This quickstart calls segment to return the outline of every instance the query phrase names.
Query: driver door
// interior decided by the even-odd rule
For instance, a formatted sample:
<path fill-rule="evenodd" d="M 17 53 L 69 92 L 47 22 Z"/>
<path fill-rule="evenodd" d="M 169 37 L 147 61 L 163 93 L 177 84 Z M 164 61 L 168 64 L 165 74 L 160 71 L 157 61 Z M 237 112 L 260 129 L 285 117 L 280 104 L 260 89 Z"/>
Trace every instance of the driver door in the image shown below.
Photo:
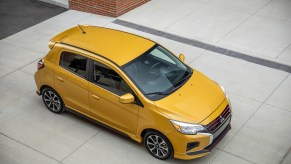
<path fill-rule="evenodd" d="M 93 69 L 91 75 L 91 81 L 89 84 L 89 97 L 91 112 L 97 119 L 109 125 L 118 129 L 119 130 L 134 134 L 136 133 L 137 121 L 139 107 L 135 104 L 123 104 L 119 102 L 119 97 L 127 93 L 132 93 L 132 91 L 126 83 L 119 74 L 109 67 L 101 63 L 96 61 L 92 61 L 91 64 L 94 65 L 90 68 Z"/>

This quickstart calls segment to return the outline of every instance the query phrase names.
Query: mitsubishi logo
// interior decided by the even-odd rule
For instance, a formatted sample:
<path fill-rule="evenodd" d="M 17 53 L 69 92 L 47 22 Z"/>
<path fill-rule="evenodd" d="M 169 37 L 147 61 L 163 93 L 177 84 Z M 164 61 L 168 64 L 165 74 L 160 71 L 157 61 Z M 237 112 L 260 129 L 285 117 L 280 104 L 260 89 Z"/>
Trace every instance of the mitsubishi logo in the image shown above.
<path fill-rule="evenodd" d="M 220 114 L 219 118 L 221 123 L 226 119 L 224 118 L 223 118 Z"/>

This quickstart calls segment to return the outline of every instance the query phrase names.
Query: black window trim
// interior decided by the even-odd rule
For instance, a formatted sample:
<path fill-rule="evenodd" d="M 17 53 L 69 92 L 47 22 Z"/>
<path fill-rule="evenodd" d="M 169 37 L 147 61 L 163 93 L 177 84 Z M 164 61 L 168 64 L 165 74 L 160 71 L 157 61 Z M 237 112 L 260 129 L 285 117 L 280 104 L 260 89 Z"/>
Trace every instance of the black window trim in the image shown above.
<path fill-rule="evenodd" d="M 58 65 L 63 69 L 71 73 L 72 73 L 77 76 L 83 79 L 88 80 L 89 76 L 89 74 L 87 70 L 89 70 L 89 62 L 90 58 L 87 57 L 78 53 L 68 51 L 64 50 L 59 53 L 60 54 L 59 61 Z M 63 53 L 67 53 L 65 52 L 81 56 L 86 58 L 87 59 L 86 62 L 86 68 L 85 75 L 84 77 L 80 75 L 75 72 L 72 71 L 61 65 L 61 61 Z"/>
<path fill-rule="evenodd" d="M 115 70 L 108 66 L 98 61 L 91 59 L 89 59 L 89 68 L 88 75 L 89 73 L 89 78 L 88 78 L 90 83 L 107 91 L 119 97 L 123 95 L 119 95 L 115 92 L 111 90 L 109 90 L 101 85 L 94 82 L 93 79 L 94 74 L 93 76 L 94 71 L 93 73 L 94 67 L 94 61 L 97 62 L 98 62 L 108 67 L 114 71 L 120 76 Z M 128 86 L 132 91 L 133 97 L 134 95 L 135 100 L 134 104 L 135 104 L 141 107 L 145 107 L 144 106 L 140 100 L 137 96 L 132 88 L 126 83 Z"/>
<path fill-rule="evenodd" d="M 108 61 L 116 66 L 125 73 L 127 77 L 131 80 L 136 87 L 137 87 L 130 77 L 128 77 L 128 75 L 123 71 L 122 67 L 118 65 L 118 64 L 111 60 L 103 56 L 91 51 L 85 49 L 80 47 L 69 44 L 62 42 L 60 42 L 60 44 L 71 47 L 75 48 L 91 53 Z M 88 57 L 87 64 L 88 64 L 86 68 L 87 69 L 88 67 L 89 71 L 86 71 L 87 77 L 86 75 L 86 80 L 91 83 L 97 86 L 97 85 L 93 83 L 93 62 L 91 61 L 95 61 L 93 59 L 89 58 Z M 140 99 L 138 97 L 135 93 L 134 91 L 133 94 L 134 98 L 135 96 L 135 104 L 143 108 L 144 108 L 144 106 Z M 155 46 L 154 44 L 153 48 Z M 139 88 L 138 88 L 139 90 L 141 89 Z"/>

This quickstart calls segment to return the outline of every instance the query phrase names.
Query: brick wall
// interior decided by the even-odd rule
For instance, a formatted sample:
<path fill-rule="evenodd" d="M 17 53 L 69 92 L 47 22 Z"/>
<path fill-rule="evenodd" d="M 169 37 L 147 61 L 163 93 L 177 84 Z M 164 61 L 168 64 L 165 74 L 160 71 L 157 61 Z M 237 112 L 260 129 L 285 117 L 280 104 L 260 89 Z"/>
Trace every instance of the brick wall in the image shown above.
<path fill-rule="evenodd" d="M 69 0 L 69 8 L 72 9 L 87 12 L 102 15 L 114 17 L 117 17 L 141 5 L 151 0 Z"/>

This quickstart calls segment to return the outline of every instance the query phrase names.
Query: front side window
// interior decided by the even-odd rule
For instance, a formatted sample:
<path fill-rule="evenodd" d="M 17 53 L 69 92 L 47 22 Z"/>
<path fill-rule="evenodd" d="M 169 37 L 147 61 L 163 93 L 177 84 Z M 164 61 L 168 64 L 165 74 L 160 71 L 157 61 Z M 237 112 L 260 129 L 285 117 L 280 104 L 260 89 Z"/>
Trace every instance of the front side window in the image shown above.
<path fill-rule="evenodd" d="M 187 66 L 171 53 L 164 48 L 158 45 L 156 45 L 145 53 L 132 61 L 124 65 L 123 68 L 124 71 L 131 79 L 143 93 L 147 97 L 152 100 L 157 100 L 162 98 L 169 94 L 184 84 L 189 78 L 192 74 L 192 69 L 188 68 Z"/>
<path fill-rule="evenodd" d="M 86 72 L 87 58 L 83 56 L 79 55 L 69 52 L 62 52 L 60 59 L 60 66 L 71 72 L 72 72 L 77 75 L 85 78 L 86 74 Z"/>
<path fill-rule="evenodd" d="M 93 82 L 99 86 L 116 94 L 120 96 L 125 94 L 128 93 L 133 93 L 129 86 L 127 84 L 122 78 L 119 74 L 118 74 L 112 69 L 105 65 L 98 62 L 94 61 L 93 68 L 94 69 L 93 74 Z"/>

